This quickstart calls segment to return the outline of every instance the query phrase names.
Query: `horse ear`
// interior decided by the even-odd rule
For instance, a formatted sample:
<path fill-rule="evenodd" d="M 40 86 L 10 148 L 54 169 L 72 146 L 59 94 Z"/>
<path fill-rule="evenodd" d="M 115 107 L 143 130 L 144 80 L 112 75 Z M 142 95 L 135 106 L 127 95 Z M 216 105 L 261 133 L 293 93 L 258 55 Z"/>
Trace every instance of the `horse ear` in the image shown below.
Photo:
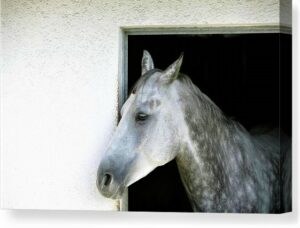
<path fill-rule="evenodd" d="M 148 71 L 154 68 L 154 64 L 152 58 L 150 54 L 147 50 L 145 50 L 143 51 L 142 64 L 142 75 L 146 73 Z"/>
<path fill-rule="evenodd" d="M 181 53 L 180 57 L 172 64 L 162 73 L 161 79 L 166 82 L 169 83 L 176 79 L 178 77 L 181 65 L 182 65 L 183 57 L 183 53 Z"/>

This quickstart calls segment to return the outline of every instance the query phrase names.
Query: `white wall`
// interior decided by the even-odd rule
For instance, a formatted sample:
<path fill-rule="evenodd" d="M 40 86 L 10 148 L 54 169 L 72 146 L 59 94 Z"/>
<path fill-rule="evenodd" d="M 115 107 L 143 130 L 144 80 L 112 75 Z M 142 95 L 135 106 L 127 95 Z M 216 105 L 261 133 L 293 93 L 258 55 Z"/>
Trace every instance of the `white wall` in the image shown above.
<path fill-rule="evenodd" d="M 168 0 L 142 0 L 138 1 L 96 0 L 51 0 L 47 1 L 31 0 L 3 0 L 2 5 L 2 55 L 3 63 L 1 83 L 1 194 L 2 207 L 9 208 L 90 209 L 116 210 L 116 202 L 102 198 L 95 187 L 97 165 L 116 124 L 117 110 L 118 62 L 120 54 L 120 26 L 198 26 L 211 24 L 228 25 L 249 25 L 266 24 L 277 25 L 279 21 L 279 0 L 250 0 L 246 1 L 230 0 Z M 284 14 L 284 24 L 291 25 L 288 14 Z"/>

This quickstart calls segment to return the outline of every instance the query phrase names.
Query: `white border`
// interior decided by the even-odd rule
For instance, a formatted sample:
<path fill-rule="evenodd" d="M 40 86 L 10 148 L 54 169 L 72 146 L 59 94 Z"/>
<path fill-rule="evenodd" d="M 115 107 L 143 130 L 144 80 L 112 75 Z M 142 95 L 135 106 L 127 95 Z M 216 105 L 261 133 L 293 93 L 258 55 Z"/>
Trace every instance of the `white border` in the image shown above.
<path fill-rule="evenodd" d="M 300 1 L 293 1 L 293 127 L 293 180 L 293 212 L 288 214 L 280 215 L 255 215 L 217 214 L 202 214 L 158 213 L 142 213 L 110 212 L 78 211 L 52 211 L 18 210 L 0 210 L 0 223 L 1 227 L 15 227 L 19 225 L 23 227 L 32 227 L 32 225 L 37 225 L 40 227 L 53 227 L 53 225 L 66 228 L 83 227 L 133 227 L 153 227 L 153 225 L 160 225 L 163 227 L 204 227 L 209 224 L 212 227 L 231 227 L 235 226 L 240 227 L 242 223 L 244 227 L 299 227 L 299 200 L 298 196 L 299 182 L 299 178 L 297 165 L 299 165 L 299 159 L 298 152 L 300 148 L 298 140 L 299 138 L 299 118 L 300 112 L 299 107 L 300 93 L 296 88 L 300 88 L 299 71 L 299 17 Z"/>

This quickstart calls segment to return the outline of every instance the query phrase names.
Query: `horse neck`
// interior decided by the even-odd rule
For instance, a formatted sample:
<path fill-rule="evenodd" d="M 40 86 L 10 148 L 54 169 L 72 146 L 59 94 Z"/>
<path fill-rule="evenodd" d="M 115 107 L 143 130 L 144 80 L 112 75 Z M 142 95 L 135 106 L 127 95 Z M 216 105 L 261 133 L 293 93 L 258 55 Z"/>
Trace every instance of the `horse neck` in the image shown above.
<path fill-rule="evenodd" d="M 254 181 L 251 176 L 241 174 L 241 167 L 245 170 L 253 164 L 246 164 L 252 159 L 245 159 L 245 156 L 251 156 L 251 153 L 245 153 L 246 147 L 254 152 L 253 145 L 248 134 L 243 127 L 223 115 L 221 111 L 210 99 L 195 88 L 191 93 L 183 93 L 182 95 L 193 102 L 182 102 L 182 108 L 187 128 L 186 137 L 183 136 L 182 149 L 176 158 L 180 174 L 187 192 L 191 201 L 205 199 L 206 204 L 206 210 L 210 209 L 209 207 L 217 204 L 213 204 L 212 200 L 217 198 L 220 199 L 223 197 L 227 199 L 226 185 L 231 184 L 231 191 L 233 186 L 238 186 L 243 180 L 243 178 L 251 183 Z M 217 197 L 216 194 L 222 194 Z M 216 208 L 211 210 L 217 210 Z"/>

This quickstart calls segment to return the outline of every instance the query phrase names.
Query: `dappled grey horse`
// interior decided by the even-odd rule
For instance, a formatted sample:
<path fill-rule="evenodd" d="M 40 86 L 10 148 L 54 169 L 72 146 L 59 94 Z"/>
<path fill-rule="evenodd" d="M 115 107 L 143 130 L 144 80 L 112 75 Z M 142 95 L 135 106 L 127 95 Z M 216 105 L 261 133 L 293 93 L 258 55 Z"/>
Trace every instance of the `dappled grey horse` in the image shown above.
<path fill-rule="evenodd" d="M 154 169 L 176 159 L 177 164 L 182 181 L 194 211 L 211 212 L 236 212 L 277 213 L 291 210 L 291 156 L 289 139 L 279 132 L 279 130 L 265 131 L 260 130 L 250 134 L 238 123 L 231 119 L 226 117 L 216 105 L 192 83 L 188 76 L 179 73 L 183 58 L 182 55 L 164 71 L 154 68 L 153 60 L 148 52 L 144 51 L 142 62 L 142 74 L 121 111 L 122 117 L 100 164 L 98 171 L 97 185 L 100 192 L 106 197 L 116 199 L 121 198 L 125 188 L 147 175 Z"/>

